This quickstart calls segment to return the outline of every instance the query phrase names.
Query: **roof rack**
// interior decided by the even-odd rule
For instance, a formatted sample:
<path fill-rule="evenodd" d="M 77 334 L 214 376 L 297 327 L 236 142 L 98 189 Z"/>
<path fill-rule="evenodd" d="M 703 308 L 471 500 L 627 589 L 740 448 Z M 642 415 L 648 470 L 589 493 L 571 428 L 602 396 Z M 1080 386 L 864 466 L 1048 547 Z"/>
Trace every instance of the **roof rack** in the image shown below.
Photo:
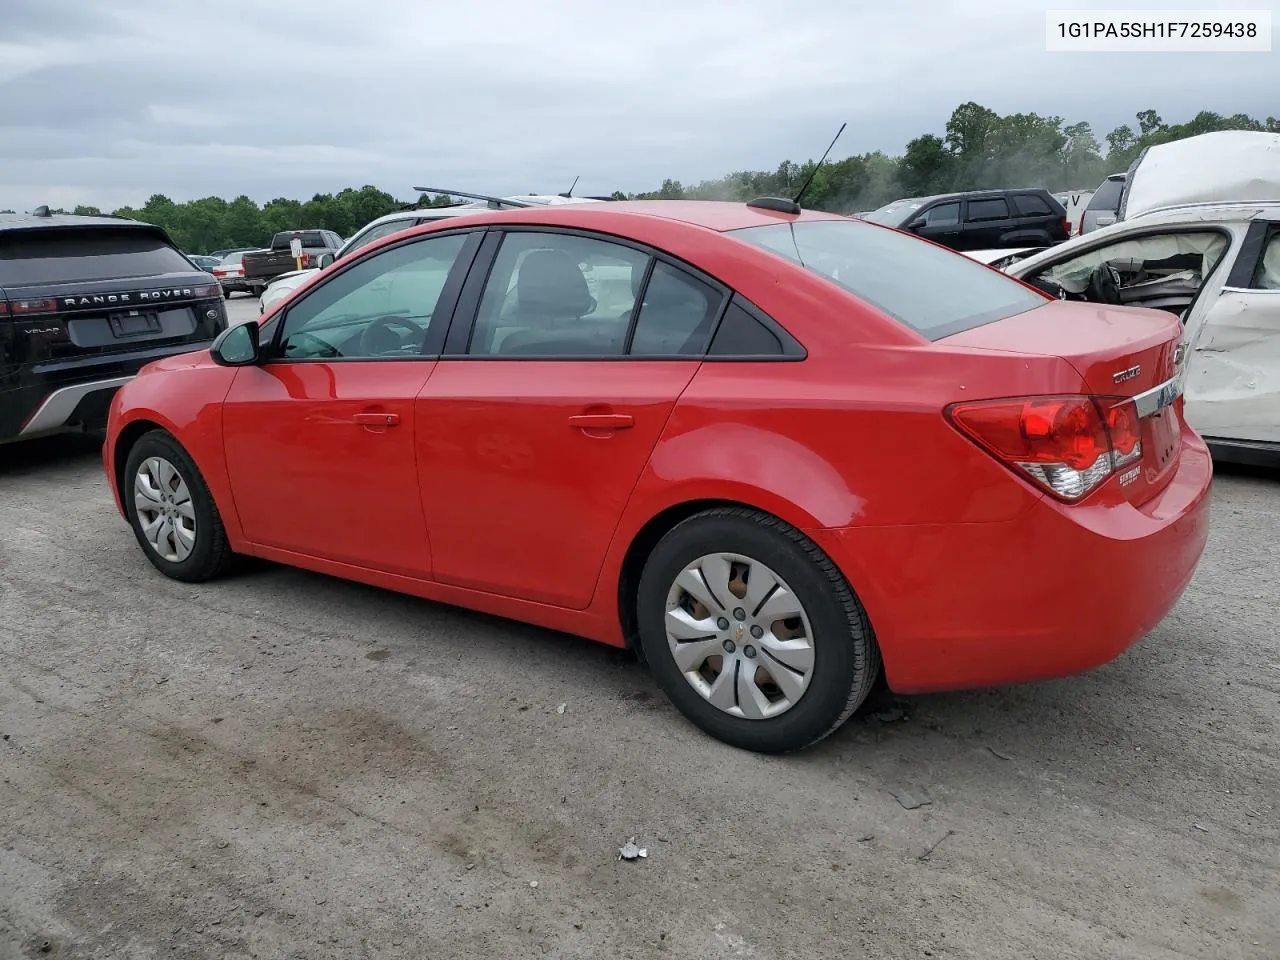
<path fill-rule="evenodd" d="M 430 187 L 414 187 L 413 189 L 422 193 L 432 193 L 441 195 L 461 197 L 486 202 L 491 209 L 499 209 L 503 207 L 526 208 L 534 206 L 533 203 L 518 200 L 501 198 L 456 190 Z"/>
<path fill-rule="evenodd" d="M 771 197 L 761 197 L 749 201 L 746 205 L 753 208 L 793 215 L 801 214 L 802 210 L 798 203 L 791 199 Z"/>

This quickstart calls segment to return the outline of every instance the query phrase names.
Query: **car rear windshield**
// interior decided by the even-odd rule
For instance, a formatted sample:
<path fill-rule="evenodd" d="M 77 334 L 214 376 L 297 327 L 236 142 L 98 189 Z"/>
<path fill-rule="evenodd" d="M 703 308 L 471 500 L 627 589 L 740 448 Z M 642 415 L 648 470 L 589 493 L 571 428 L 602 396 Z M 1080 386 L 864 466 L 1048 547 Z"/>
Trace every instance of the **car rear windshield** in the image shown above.
<path fill-rule="evenodd" d="M 833 282 L 932 341 L 1043 306 L 1048 298 L 969 258 L 910 235 L 849 219 L 803 221 L 739 229 L 726 234 L 775 253 Z"/>
<path fill-rule="evenodd" d="M 131 278 L 181 272 L 190 274 L 194 268 L 179 252 L 150 231 L 126 228 L 99 227 L 91 228 L 13 230 L 0 233 L 0 286 Z"/>
<path fill-rule="evenodd" d="M 276 233 L 272 241 L 272 250 L 289 249 L 292 240 L 296 237 L 300 238 L 304 247 L 328 247 L 327 239 L 321 231 L 304 231 Z"/>
<path fill-rule="evenodd" d="M 1104 181 L 1092 196 L 1086 209 L 1091 211 L 1102 210 L 1114 211 L 1118 210 L 1124 184 L 1123 179 L 1109 179 Z"/>

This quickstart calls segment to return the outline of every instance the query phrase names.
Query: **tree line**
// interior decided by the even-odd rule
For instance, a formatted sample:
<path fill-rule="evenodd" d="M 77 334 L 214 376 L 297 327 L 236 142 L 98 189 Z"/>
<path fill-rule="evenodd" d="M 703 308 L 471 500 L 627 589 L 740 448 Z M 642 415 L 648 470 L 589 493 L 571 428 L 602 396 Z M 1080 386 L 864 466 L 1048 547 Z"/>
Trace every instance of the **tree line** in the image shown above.
<path fill-rule="evenodd" d="M 829 161 L 814 172 L 816 161 L 784 161 L 773 171 L 738 171 L 688 187 L 676 179 L 665 179 L 657 190 L 630 194 L 614 191 L 614 199 L 707 199 L 743 201 L 760 196 L 793 196 L 812 173 L 814 178 L 802 201 L 806 207 L 842 213 L 872 209 L 897 198 L 990 187 L 1044 187 L 1050 190 L 1093 189 L 1107 174 L 1124 171 L 1147 146 L 1217 130 L 1262 130 L 1280 133 L 1280 119 L 1268 117 L 1263 122 L 1243 114 L 1227 116 L 1205 110 L 1183 123 L 1166 123 L 1153 109 L 1136 113 L 1137 125 L 1120 125 L 1099 141 L 1088 122 L 1066 123 L 1062 117 L 1023 113 L 1004 115 L 969 101 L 954 109 L 942 135 L 924 134 L 910 141 L 899 157 L 877 151 Z M 186 252 L 199 253 L 221 248 L 264 245 L 276 231 L 301 228 L 328 229 L 348 238 L 369 221 L 391 212 L 460 202 L 449 196 L 425 196 L 405 202 L 371 185 L 331 194 L 317 194 L 307 201 L 277 198 L 260 206 L 244 194 L 229 201 L 215 196 L 178 203 L 161 194 L 152 195 L 142 207 L 115 209 L 111 214 L 161 225 Z M 98 207 L 78 206 L 71 213 L 100 214 Z"/>

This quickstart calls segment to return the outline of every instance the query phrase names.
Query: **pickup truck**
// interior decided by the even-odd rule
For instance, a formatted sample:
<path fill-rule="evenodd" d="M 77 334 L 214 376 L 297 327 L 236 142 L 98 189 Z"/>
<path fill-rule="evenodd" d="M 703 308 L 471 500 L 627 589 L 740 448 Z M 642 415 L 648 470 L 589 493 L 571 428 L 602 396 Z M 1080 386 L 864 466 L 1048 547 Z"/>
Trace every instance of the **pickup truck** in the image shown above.
<path fill-rule="evenodd" d="M 297 270 L 297 264 L 291 250 L 291 241 L 297 237 L 302 243 L 302 265 L 303 269 L 314 266 L 322 254 L 334 254 L 342 246 L 343 240 L 330 230 L 285 230 L 274 235 L 268 249 L 246 253 L 243 259 L 243 286 L 253 295 L 259 296 L 270 282 L 280 275 Z"/>

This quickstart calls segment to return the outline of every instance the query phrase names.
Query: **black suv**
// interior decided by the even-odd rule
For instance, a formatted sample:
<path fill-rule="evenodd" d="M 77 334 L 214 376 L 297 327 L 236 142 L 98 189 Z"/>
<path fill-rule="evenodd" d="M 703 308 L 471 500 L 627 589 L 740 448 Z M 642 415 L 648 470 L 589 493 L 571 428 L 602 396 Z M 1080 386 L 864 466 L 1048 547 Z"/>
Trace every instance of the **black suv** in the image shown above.
<path fill-rule="evenodd" d="M 1009 189 L 976 191 L 898 200 L 876 210 L 862 215 L 864 219 L 912 232 L 922 237 L 959 251 L 1052 245 L 1066 240 L 1070 234 L 1066 209 L 1045 189 Z"/>
<path fill-rule="evenodd" d="M 204 348 L 228 325 L 220 284 L 191 265 L 160 227 L 119 218 L 60 215 L 41 207 L 33 214 L 0 214 L 0 443 L 71 429 L 101 429 L 114 391 L 152 360 Z"/>

